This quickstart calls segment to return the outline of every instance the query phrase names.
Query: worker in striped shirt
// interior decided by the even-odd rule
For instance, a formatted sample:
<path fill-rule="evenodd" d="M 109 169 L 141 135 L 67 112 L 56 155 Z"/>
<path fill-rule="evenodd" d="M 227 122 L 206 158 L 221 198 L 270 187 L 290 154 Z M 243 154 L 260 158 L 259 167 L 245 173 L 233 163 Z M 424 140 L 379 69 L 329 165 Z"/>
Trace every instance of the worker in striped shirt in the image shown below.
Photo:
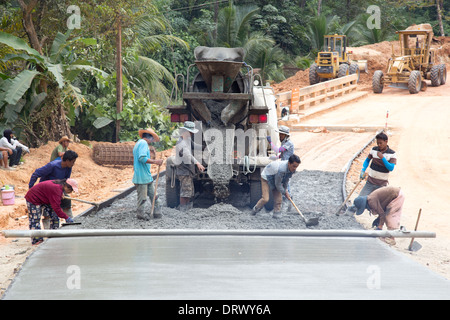
<path fill-rule="evenodd" d="M 359 178 L 364 179 L 367 175 L 367 181 L 360 193 L 359 196 L 367 196 L 377 189 L 388 185 L 388 181 L 389 173 L 393 171 L 397 162 L 397 157 L 396 152 L 389 147 L 388 142 L 388 136 L 384 133 L 379 133 L 376 137 L 377 146 L 372 148 L 364 162 Z M 367 173 L 365 171 L 369 169 Z"/>

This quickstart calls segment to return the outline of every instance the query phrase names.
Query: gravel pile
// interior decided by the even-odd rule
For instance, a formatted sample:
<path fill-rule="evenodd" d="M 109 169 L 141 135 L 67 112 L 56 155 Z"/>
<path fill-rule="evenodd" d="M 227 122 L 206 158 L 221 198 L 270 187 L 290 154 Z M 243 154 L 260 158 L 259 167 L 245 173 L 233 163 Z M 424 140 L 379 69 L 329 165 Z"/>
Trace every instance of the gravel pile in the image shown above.
<path fill-rule="evenodd" d="M 241 192 L 235 193 L 236 198 L 229 199 L 228 203 L 211 203 L 207 203 L 208 199 L 199 199 L 191 210 L 183 212 L 165 206 L 165 178 L 161 177 L 158 183 L 158 193 L 163 204 L 161 219 L 152 219 L 148 221 L 136 219 L 136 204 L 137 196 L 135 191 L 125 198 L 116 201 L 110 206 L 97 212 L 77 217 L 76 221 L 83 223 L 76 228 L 91 229 L 303 229 L 307 227 L 293 206 L 290 211 L 288 203 L 283 203 L 281 219 L 272 219 L 272 213 L 263 209 L 255 216 L 251 215 L 251 210 L 248 204 L 249 195 Z M 308 228 L 313 229 L 362 229 L 361 225 L 352 217 L 342 215 L 336 217 L 335 212 L 342 202 L 342 185 L 343 173 L 304 170 L 295 174 L 291 180 L 291 191 L 294 201 L 306 218 L 319 217 L 319 225 Z M 152 208 L 148 200 L 147 204 L 149 212 Z"/>

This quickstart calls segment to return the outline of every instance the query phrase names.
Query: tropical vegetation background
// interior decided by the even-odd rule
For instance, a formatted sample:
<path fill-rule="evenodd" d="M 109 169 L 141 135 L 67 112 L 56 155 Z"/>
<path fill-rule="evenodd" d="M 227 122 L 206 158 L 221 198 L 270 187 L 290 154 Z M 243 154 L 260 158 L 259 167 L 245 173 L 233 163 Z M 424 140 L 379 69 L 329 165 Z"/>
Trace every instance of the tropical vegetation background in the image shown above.
<path fill-rule="evenodd" d="M 161 136 L 160 148 L 170 147 L 173 142 L 169 136 L 175 127 L 164 108 L 176 97 L 175 83 L 193 61 L 193 49 L 198 46 L 244 47 L 246 54 L 246 62 L 259 70 L 265 81 L 281 82 L 285 78 L 290 67 L 308 69 L 322 43 L 323 35 L 336 33 L 348 35 L 350 46 L 357 46 L 395 39 L 395 30 L 401 30 L 412 24 L 431 23 L 437 36 L 450 33 L 450 1 L 436 0 L 252 0 L 0 0 L 0 133 L 6 128 L 12 128 L 20 138 L 31 146 L 39 146 L 50 140 L 58 140 L 63 135 L 76 135 L 80 139 L 117 142 L 136 139 L 138 128 L 154 127 Z M 373 12 L 366 10 L 372 5 L 380 7 L 380 28 L 367 28 L 367 21 Z"/>

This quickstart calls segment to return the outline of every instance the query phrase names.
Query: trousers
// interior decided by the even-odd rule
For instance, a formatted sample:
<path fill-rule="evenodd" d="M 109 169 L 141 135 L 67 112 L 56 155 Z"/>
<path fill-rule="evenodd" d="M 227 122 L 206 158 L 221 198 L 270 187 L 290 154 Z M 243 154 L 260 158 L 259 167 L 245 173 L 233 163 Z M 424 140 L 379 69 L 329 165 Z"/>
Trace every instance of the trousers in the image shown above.
<path fill-rule="evenodd" d="M 146 215 L 144 211 L 147 199 L 147 197 L 150 198 L 150 205 L 152 205 L 153 198 L 155 193 L 155 190 L 154 183 L 152 182 L 148 184 L 135 184 L 137 193 L 137 211 L 138 215 Z M 155 204 L 155 210 L 160 207 L 160 203 L 159 199 L 156 199 Z"/>
<path fill-rule="evenodd" d="M 256 205 L 256 209 L 261 209 L 270 199 L 270 188 L 268 183 L 265 179 L 261 178 L 261 180 L 262 198 L 258 201 Z M 274 200 L 274 212 L 279 212 L 281 211 L 282 199 L 282 195 L 280 191 L 279 191 L 275 188 L 272 189 L 272 193 Z"/>

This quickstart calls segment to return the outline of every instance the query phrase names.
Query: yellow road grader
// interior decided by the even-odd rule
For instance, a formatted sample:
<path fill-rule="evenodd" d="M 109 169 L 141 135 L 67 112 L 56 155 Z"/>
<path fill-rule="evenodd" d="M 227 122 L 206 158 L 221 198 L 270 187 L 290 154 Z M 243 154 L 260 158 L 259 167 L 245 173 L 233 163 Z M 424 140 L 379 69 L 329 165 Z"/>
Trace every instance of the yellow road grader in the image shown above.
<path fill-rule="evenodd" d="M 372 80 L 373 93 L 382 93 L 385 83 L 393 87 L 408 89 L 411 94 L 416 94 L 421 90 L 425 90 L 427 85 L 424 80 L 431 80 L 431 86 L 437 86 L 445 84 L 447 72 L 445 64 L 438 64 L 437 50 L 430 47 L 433 35 L 433 31 L 430 24 L 421 24 L 412 26 L 402 31 L 396 31 L 399 35 L 400 55 L 396 56 L 392 47 L 392 56 L 389 60 L 386 75 L 380 70 L 375 71 Z"/>
<path fill-rule="evenodd" d="M 359 79 L 360 70 L 367 72 L 367 60 L 351 61 L 349 57 L 350 52 L 347 51 L 347 37 L 344 35 L 328 35 L 324 36 L 324 44 L 323 51 L 319 52 L 315 60 L 315 63 L 310 66 L 309 73 L 309 81 L 311 85 L 324 81 L 338 78 L 346 76 L 350 74 L 357 74 Z"/>

